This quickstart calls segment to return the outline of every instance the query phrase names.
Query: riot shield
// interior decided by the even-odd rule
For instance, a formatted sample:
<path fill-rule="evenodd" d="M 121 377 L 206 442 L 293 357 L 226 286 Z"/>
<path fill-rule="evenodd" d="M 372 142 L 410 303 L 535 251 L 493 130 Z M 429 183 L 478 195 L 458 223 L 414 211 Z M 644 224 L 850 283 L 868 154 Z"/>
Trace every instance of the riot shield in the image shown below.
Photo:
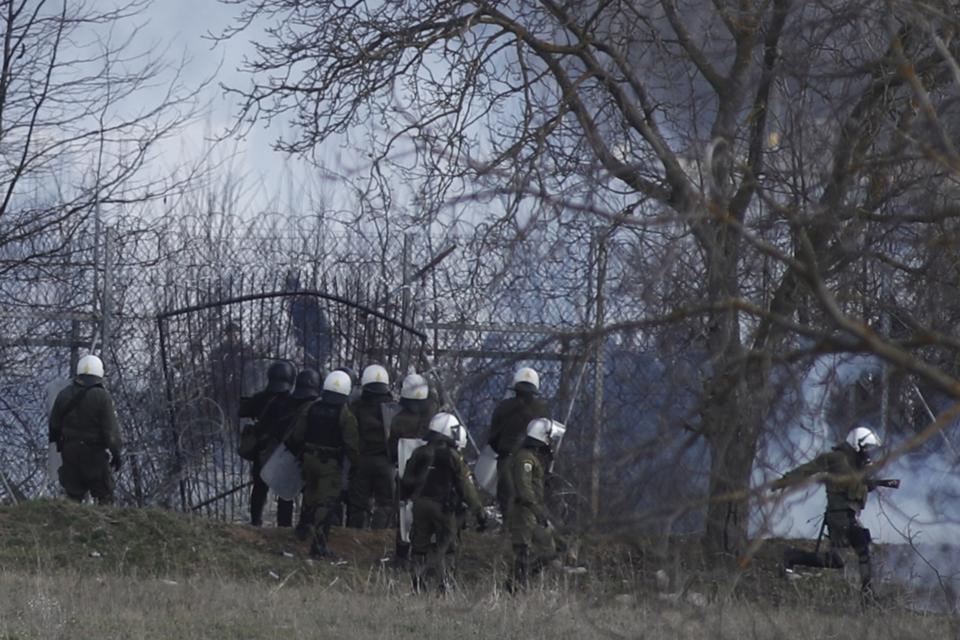
<path fill-rule="evenodd" d="M 62 456 L 56 447 L 56 443 L 49 443 L 47 461 L 47 468 L 48 482 L 56 484 L 59 480 L 58 472 L 62 464 Z"/>
<path fill-rule="evenodd" d="M 384 434 L 387 441 L 389 441 L 391 425 L 393 420 L 401 411 L 401 405 L 397 402 L 385 402 L 380 405 L 381 409 L 381 415 L 384 428 Z"/>
<path fill-rule="evenodd" d="M 53 407 L 57 397 L 61 391 L 70 385 L 72 381 L 68 378 L 58 378 L 49 382 L 46 386 L 45 401 L 45 407 L 48 418 L 52 412 Z M 60 453 L 57 449 L 55 443 L 50 443 L 48 448 L 47 467 L 48 482 L 55 484 L 59 482 L 58 470 L 62 465 L 62 458 Z"/>
<path fill-rule="evenodd" d="M 474 467 L 474 476 L 478 487 L 495 498 L 497 491 L 497 455 L 490 445 L 486 445 L 481 452 Z"/>
<path fill-rule="evenodd" d="M 406 464 L 416 449 L 426 444 L 424 440 L 412 438 L 400 438 L 398 441 L 398 450 L 397 455 L 399 477 L 402 478 Z M 410 543 L 410 536 L 413 519 L 413 506 L 412 501 L 404 500 L 400 500 L 398 504 L 400 537 L 404 543 Z"/>
<path fill-rule="evenodd" d="M 62 390 L 69 386 L 73 381 L 69 378 L 57 378 L 47 383 L 45 393 L 45 405 L 47 417 L 51 414 L 53 406 L 57 397 Z"/>
<path fill-rule="evenodd" d="M 276 360 L 268 358 L 252 359 L 244 362 L 241 378 L 241 397 L 251 397 L 265 388 L 267 383 L 267 372 L 269 368 Z"/>
<path fill-rule="evenodd" d="M 273 452 L 267 460 L 260 473 L 261 478 L 281 499 L 293 500 L 298 496 L 303 486 L 302 474 L 299 462 L 285 445 L 279 445 Z"/>

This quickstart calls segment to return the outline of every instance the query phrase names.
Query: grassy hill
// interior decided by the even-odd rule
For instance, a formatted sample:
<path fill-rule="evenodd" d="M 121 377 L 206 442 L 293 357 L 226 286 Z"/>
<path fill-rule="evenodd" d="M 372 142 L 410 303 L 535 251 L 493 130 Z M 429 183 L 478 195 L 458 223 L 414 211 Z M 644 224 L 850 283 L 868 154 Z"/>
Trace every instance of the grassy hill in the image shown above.
<path fill-rule="evenodd" d="M 309 560 L 306 544 L 297 542 L 290 531 L 225 524 L 159 509 L 102 508 L 45 499 L 0 509 L 0 638 L 210 638 L 313 637 L 386 638 L 525 637 L 578 638 L 602 637 L 689 638 L 957 638 L 951 618 L 908 611 L 900 591 L 887 587 L 881 604 L 862 613 L 851 588 L 836 571 L 789 583 L 776 574 L 781 542 L 763 543 L 747 566 L 735 572 L 704 569 L 693 541 L 606 538 L 584 541 L 579 561 L 590 568 L 586 576 L 549 575 L 527 594 L 512 597 L 501 590 L 510 551 L 504 537 L 467 533 L 459 561 L 460 588 L 445 598 L 411 595 L 408 576 L 381 562 L 393 547 L 392 533 L 334 529 L 331 546 L 339 557 L 335 562 Z"/>

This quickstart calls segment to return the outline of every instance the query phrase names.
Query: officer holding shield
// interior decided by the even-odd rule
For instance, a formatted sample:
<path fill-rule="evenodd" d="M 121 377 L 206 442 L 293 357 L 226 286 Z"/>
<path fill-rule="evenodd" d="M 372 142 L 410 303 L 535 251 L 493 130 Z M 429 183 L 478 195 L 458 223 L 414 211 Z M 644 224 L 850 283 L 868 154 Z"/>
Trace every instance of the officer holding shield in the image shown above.
<path fill-rule="evenodd" d="M 436 576 L 440 591 L 447 591 L 452 585 L 450 571 L 459 527 L 456 510 L 464 502 L 475 516 L 479 530 L 486 527 L 486 519 L 479 497 L 467 467 L 458 451 L 467 442 L 466 429 L 453 414 L 441 412 L 432 418 L 425 439 L 428 443 L 415 450 L 406 465 L 401 487 L 404 499 L 413 501 L 413 519 L 411 537 L 414 590 L 420 593 L 425 587 L 425 581 L 431 576 Z"/>
<path fill-rule="evenodd" d="M 304 484 L 303 495 L 303 521 L 306 536 L 311 537 L 311 556 L 320 557 L 332 555 L 327 546 L 335 508 L 341 492 L 341 468 L 345 457 L 354 465 L 358 462 L 358 442 L 357 421 L 347 404 L 352 385 L 349 375 L 342 371 L 334 371 L 326 376 L 319 399 L 311 403 L 305 412 L 297 421 L 286 441 L 287 448 L 300 460 Z"/>
<path fill-rule="evenodd" d="M 540 382 L 539 375 L 533 368 L 523 367 L 517 370 L 513 378 L 512 389 L 514 396 L 503 400 L 498 404 L 493 413 L 488 439 L 488 443 L 497 454 L 497 499 L 502 515 L 506 521 L 513 500 L 514 490 L 512 456 L 517 453 L 523 444 L 530 421 L 536 418 L 549 418 L 549 409 L 540 396 Z"/>

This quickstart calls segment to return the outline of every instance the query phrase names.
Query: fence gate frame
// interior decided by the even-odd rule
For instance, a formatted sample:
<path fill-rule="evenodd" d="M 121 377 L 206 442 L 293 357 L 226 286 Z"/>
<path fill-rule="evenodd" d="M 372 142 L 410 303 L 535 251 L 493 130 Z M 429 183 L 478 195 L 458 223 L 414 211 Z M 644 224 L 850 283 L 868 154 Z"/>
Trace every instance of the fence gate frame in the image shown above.
<path fill-rule="evenodd" d="M 383 350 L 381 355 L 398 357 L 400 362 L 427 362 L 425 352 L 429 344 L 426 333 L 375 308 L 339 295 L 313 289 L 299 289 L 295 290 L 272 291 L 228 297 L 162 311 L 156 314 L 160 354 L 165 387 L 165 396 L 170 433 L 172 439 L 175 466 L 173 476 L 179 485 L 180 505 L 183 512 L 195 511 L 227 497 L 250 485 L 249 480 L 226 491 L 195 504 L 189 504 L 186 480 L 184 473 L 186 467 L 184 453 L 181 446 L 182 431 L 177 420 L 177 403 L 174 377 L 170 364 L 168 322 L 174 318 L 250 302 L 255 302 L 282 298 L 301 299 L 308 297 L 336 304 L 356 311 L 365 316 L 376 318 L 400 331 L 401 343 L 399 349 Z"/>

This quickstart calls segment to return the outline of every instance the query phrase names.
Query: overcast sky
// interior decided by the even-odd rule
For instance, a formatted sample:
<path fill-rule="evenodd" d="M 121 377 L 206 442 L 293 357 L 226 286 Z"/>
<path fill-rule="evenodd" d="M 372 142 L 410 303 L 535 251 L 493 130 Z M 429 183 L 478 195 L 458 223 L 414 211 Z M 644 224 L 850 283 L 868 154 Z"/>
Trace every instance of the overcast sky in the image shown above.
<path fill-rule="evenodd" d="M 257 32 L 245 33 L 228 41 L 212 42 L 208 34 L 218 33 L 231 24 L 239 12 L 237 7 L 224 5 L 216 0 L 154 0 L 140 20 L 144 35 L 155 53 L 173 62 L 186 55 L 188 63 L 183 78 L 191 87 L 212 79 L 204 91 L 203 100 L 210 102 L 207 114 L 164 145 L 162 153 L 169 168 L 175 167 L 187 156 L 198 154 L 204 147 L 204 140 L 220 134 L 233 123 L 237 107 L 235 99 L 224 94 L 220 84 L 243 88 L 250 79 L 238 70 L 244 55 L 252 54 L 251 40 Z M 243 140 L 224 144 L 217 155 L 222 157 L 236 153 L 230 165 L 232 171 L 240 175 L 249 187 L 262 183 L 266 188 L 259 191 L 259 208 L 289 207 L 291 203 L 277 200 L 290 200 L 285 194 L 294 188 L 289 185 L 303 179 L 304 175 L 312 170 L 302 162 L 271 150 L 270 146 L 283 127 L 275 125 L 269 130 L 260 125 L 253 128 Z M 331 155 L 331 162 L 335 164 L 336 157 Z"/>

